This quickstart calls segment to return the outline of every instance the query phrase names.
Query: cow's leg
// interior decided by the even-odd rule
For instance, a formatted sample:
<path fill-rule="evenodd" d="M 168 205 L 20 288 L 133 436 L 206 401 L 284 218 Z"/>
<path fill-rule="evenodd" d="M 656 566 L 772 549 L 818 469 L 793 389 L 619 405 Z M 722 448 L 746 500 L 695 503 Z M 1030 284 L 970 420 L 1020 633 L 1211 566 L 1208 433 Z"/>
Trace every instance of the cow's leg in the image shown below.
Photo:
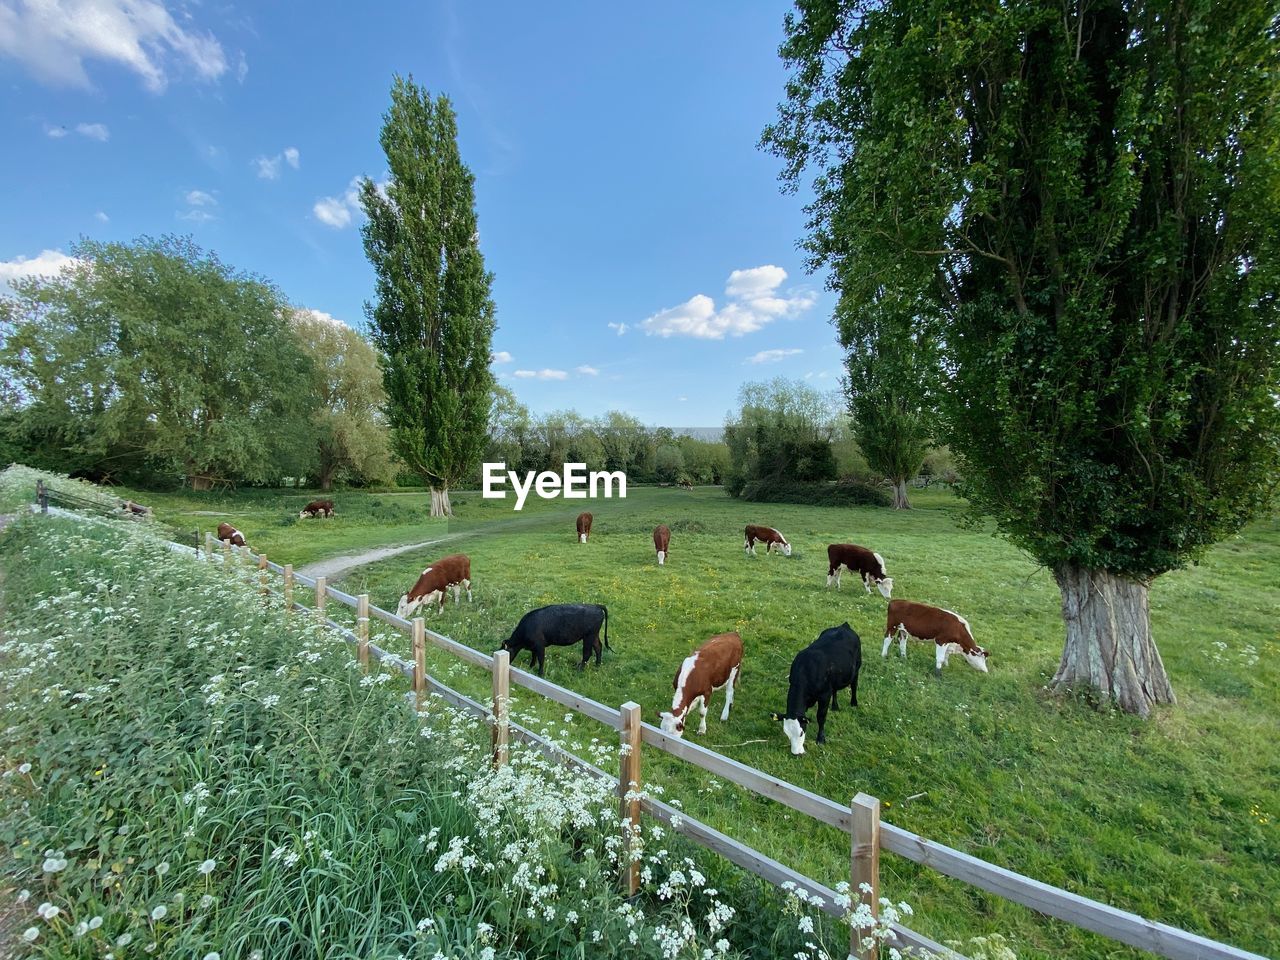
<path fill-rule="evenodd" d="M 889 648 L 893 641 L 893 633 L 886 633 L 882 649 L 882 658 L 887 658 Z"/>
<path fill-rule="evenodd" d="M 942 669 L 947 662 L 948 648 L 946 644 L 936 644 L 935 669 L 935 676 L 941 677 Z"/>
<path fill-rule="evenodd" d="M 864 587 L 867 593 L 870 594 L 872 591 L 870 579 L 870 575 L 865 573 L 862 576 Z"/>
<path fill-rule="evenodd" d="M 545 645 L 539 644 L 534 649 L 537 661 L 537 672 L 540 677 L 544 676 L 545 672 Z"/>
<path fill-rule="evenodd" d="M 754 546 L 751 540 L 749 538 L 744 541 L 744 551 L 750 555 L 754 555 Z"/>
<path fill-rule="evenodd" d="M 905 658 L 907 654 L 908 632 L 901 624 L 898 629 L 900 657 Z"/>
<path fill-rule="evenodd" d="M 706 734 L 707 730 L 706 719 L 709 708 L 709 694 L 700 696 L 697 701 L 700 709 L 700 721 L 698 731 L 699 734 Z"/>
<path fill-rule="evenodd" d="M 471 589 L 471 579 L 466 579 L 461 582 L 466 591 L 468 596 L 468 601 L 472 602 L 473 599 Z"/>
<path fill-rule="evenodd" d="M 818 701 L 817 708 L 817 718 L 818 730 L 816 742 L 821 744 L 826 742 L 825 733 L 825 724 L 832 695 L 828 694 Z"/>
<path fill-rule="evenodd" d="M 734 667 L 731 671 L 728 681 L 725 688 L 725 703 L 719 719 L 723 722 L 727 721 L 734 698 L 734 691 L 739 669 L 739 667 Z"/>
<path fill-rule="evenodd" d="M 850 687 L 851 691 L 851 707 L 858 707 L 857 696 L 858 674 L 858 670 L 855 670 Z"/>

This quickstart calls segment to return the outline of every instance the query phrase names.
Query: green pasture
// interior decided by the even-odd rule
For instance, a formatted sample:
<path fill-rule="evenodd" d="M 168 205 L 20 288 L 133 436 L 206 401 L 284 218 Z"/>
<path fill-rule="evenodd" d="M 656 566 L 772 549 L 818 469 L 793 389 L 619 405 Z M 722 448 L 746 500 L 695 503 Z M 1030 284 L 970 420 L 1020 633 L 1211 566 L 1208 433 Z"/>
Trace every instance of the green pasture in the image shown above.
<path fill-rule="evenodd" d="M 276 561 L 297 563 L 371 546 L 453 534 L 449 543 L 360 568 L 340 584 L 390 610 L 428 559 L 458 550 L 471 556 L 475 600 L 428 617 L 429 627 L 486 652 L 496 648 L 525 610 L 552 602 L 603 602 L 610 608 L 610 642 L 602 668 L 576 673 L 581 648 L 549 651 L 547 677 L 613 706 L 634 699 L 651 723 L 668 704 L 681 658 L 712 633 L 738 629 L 746 646 L 742 682 L 729 723 L 721 725 L 716 698 L 701 743 L 843 803 L 861 790 L 882 798 L 885 820 L 1021 873 L 1165 922 L 1268 955 L 1280 944 L 1275 905 L 1280 894 L 1280 666 L 1280 523 L 1268 519 L 1212 551 L 1202 565 L 1158 579 L 1151 596 L 1154 631 L 1180 701 L 1147 723 L 1045 692 L 1062 646 L 1058 594 L 1049 573 L 985 529 L 961 525 L 962 503 L 944 491 L 916 491 L 912 512 L 739 503 L 717 490 L 632 489 L 626 501 L 530 502 L 522 514 L 472 492 L 454 498 L 460 518 L 449 523 L 425 519 L 425 495 L 341 494 L 335 520 L 297 521 L 296 512 L 311 494 L 286 492 L 152 498 L 163 520 L 184 521 L 198 510 L 220 509 Z M 884 891 L 916 906 L 915 927 L 939 940 L 997 931 L 1016 937 L 1020 957 L 1130 957 L 1138 954 L 886 855 Z M 682 801 L 689 813 L 830 884 L 847 872 L 846 837 L 659 754 L 645 752 L 648 778 Z M 944 605 L 963 614 L 990 655 L 990 675 L 976 673 L 958 658 L 935 680 L 932 650 L 912 644 L 906 660 L 880 658 L 886 602 L 846 575 L 841 591 L 825 589 L 827 543 L 858 542 L 882 553 L 895 580 L 894 596 Z M 864 640 L 858 707 L 830 715 L 827 744 L 794 758 L 770 713 L 784 706 L 790 659 L 822 629 L 847 620 Z M 779 527 L 794 545 L 793 556 L 743 556 L 742 527 L 750 521 Z M 440 654 L 431 658 L 432 671 L 466 692 L 486 694 L 488 677 Z M 661 521 L 673 529 L 669 565 L 657 567 L 650 532 Z M 577 544 L 572 519 L 584 507 L 596 515 L 591 543 Z M 526 693 L 516 707 L 554 717 L 558 708 Z M 389 645 L 407 655 L 407 639 L 397 634 Z"/>

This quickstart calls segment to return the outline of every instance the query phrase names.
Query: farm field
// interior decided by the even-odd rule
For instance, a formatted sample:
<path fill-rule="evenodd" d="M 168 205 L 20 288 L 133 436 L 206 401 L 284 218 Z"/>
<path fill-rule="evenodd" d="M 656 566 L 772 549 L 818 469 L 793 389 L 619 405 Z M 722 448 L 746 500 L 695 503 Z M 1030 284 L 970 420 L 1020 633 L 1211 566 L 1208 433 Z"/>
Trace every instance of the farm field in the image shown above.
<path fill-rule="evenodd" d="M 611 645 L 601 669 L 575 670 L 580 652 L 560 647 L 548 652 L 548 678 L 611 705 L 635 699 L 650 722 L 670 703 L 672 678 L 683 656 L 712 633 L 739 629 L 746 647 L 742 683 L 729 724 L 720 724 L 717 698 L 700 743 L 843 803 L 861 790 L 882 798 L 885 820 L 1046 882 L 1257 952 L 1275 954 L 1280 937 L 1274 906 L 1280 887 L 1280 667 L 1280 523 L 1268 519 L 1212 551 L 1202 565 L 1158 579 L 1151 596 L 1154 630 L 1180 702 L 1146 723 L 1044 693 L 1062 645 L 1057 591 L 1049 574 L 985 530 L 959 525 L 963 505 L 946 491 L 916 491 L 912 512 L 737 503 L 716 490 L 632 489 L 626 501 L 586 501 L 596 520 L 590 544 L 576 544 L 571 521 L 580 504 L 530 502 L 522 516 L 471 493 L 455 499 L 459 521 L 431 524 L 416 498 L 342 493 L 336 520 L 298 523 L 295 511 L 309 495 L 293 491 L 219 498 L 149 496 L 163 520 L 186 520 L 197 509 L 227 509 L 253 545 L 279 562 L 301 562 L 366 544 L 410 542 L 427 528 L 462 534 L 453 542 L 364 567 L 340 583 L 389 610 L 429 559 L 455 550 L 470 554 L 476 600 L 427 619 L 429 627 L 486 652 L 497 647 L 524 611 L 549 602 L 607 603 Z M 1014 936 L 1020 957 L 1137 957 L 1136 953 L 885 855 L 884 890 L 917 906 L 913 927 L 941 941 L 997 931 Z M 829 884 L 845 876 L 848 855 L 845 837 L 658 754 L 645 753 L 647 775 L 698 817 Z M 932 676 L 933 652 L 913 644 L 906 660 L 879 658 L 885 602 L 846 577 L 842 591 L 825 590 L 826 543 L 861 542 L 885 555 L 896 596 L 948 606 L 970 619 L 977 641 L 991 651 L 989 676 L 955 658 L 939 681 Z M 822 629 L 846 620 L 864 638 L 858 709 L 831 714 L 827 742 L 793 758 L 771 712 L 783 708 L 790 658 Z M 777 526 L 793 542 L 794 556 L 743 557 L 741 529 L 749 521 Z M 432 670 L 466 693 L 487 694 L 488 677 L 429 651 Z M 657 568 L 649 535 L 658 521 L 673 528 L 668 566 Z M 526 693 L 517 708 L 556 712 Z M 396 634 L 386 644 L 407 655 L 408 639 Z"/>

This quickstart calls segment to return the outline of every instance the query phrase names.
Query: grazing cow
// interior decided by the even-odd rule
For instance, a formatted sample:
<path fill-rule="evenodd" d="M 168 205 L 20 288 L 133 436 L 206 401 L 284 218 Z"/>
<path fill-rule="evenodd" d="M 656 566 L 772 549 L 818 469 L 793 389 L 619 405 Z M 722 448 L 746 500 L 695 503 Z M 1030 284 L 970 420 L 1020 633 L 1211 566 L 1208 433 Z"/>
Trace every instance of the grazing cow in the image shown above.
<path fill-rule="evenodd" d="M 735 632 L 715 635 L 684 660 L 673 682 L 674 692 L 671 711 L 660 714 L 660 725 L 663 732 L 682 738 L 688 713 L 697 704 L 701 712 L 698 733 L 705 735 L 710 696 L 715 690 L 726 689 L 725 702 L 720 718 L 722 722 L 727 721 L 734 696 L 734 688 L 740 671 L 743 647 L 740 635 Z"/>
<path fill-rule="evenodd" d="M 224 522 L 218 525 L 217 532 L 217 537 L 220 542 L 230 540 L 233 545 L 241 547 L 245 547 L 246 543 L 244 538 L 240 531 L 228 523 Z"/>
<path fill-rule="evenodd" d="M 692 492 L 694 488 L 692 482 L 686 479 L 678 482 L 678 486 L 682 489 Z"/>
<path fill-rule="evenodd" d="M 528 649 L 540 677 L 544 674 L 546 646 L 570 646 L 581 640 L 583 644 L 583 656 L 577 670 L 582 671 L 594 651 L 597 667 L 601 663 L 602 648 L 600 634 L 602 623 L 604 630 L 604 647 L 610 649 L 607 633 L 608 611 L 603 604 L 559 604 L 546 606 L 529 612 L 523 616 L 510 636 L 501 646 L 509 652 L 513 664 L 519 652 Z"/>
<path fill-rule="evenodd" d="M 334 505 L 332 500 L 316 500 L 307 504 L 299 513 L 299 518 L 323 516 L 332 518 L 334 515 Z"/>
<path fill-rule="evenodd" d="M 768 527 L 753 525 L 748 525 L 745 529 L 745 539 L 744 550 L 751 555 L 755 556 L 755 545 L 756 541 L 766 543 L 766 554 L 778 547 L 785 556 L 791 556 L 791 546 L 783 535 L 775 529 Z"/>
<path fill-rule="evenodd" d="M 396 615 L 407 620 L 419 606 L 438 603 L 437 614 L 443 611 L 447 590 L 452 589 L 456 603 L 460 602 L 461 590 L 466 589 L 468 601 L 472 600 L 469 557 L 464 554 L 454 554 L 446 557 L 428 566 L 422 573 L 410 591 L 401 596 Z"/>
<path fill-rule="evenodd" d="M 842 566 L 852 573 L 860 576 L 868 594 L 873 582 L 884 598 L 889 600 L 894 580 L 888 576 L 883 558 L 878 554 L 862 546 L 851 544 L 832 544 L 828 546 L 829 570 L 827 581 L 828 589 L 834 582 L 838 590 L 840 586 L 840 575 Z"/>
<path fill-rule="evenodd" d="M 576 520 L 576 529 L 579 543 L 587 543 L 591 530 L 593 515 L 589 512 L 584 512 L 579 514 Z"/>
<path fill-rule="evenodd" d="M 658 565 L 664 565 L 667 556 L 669 552 L 670 531 L 668 525 L 662 524 L 655 528 L 653 534 L 653 540 L 657 555 Z"/>
<path fill-rule="evenodd" d="M 804 754 L 805 729 L 808 721 L 806 714 L 810 706 L 817 702 L 818 743 L 825 743 L 825 724 L 828 707 L 838 710 L 838 692 L 847 686 L 851 689 L 851 705 L 857 707 L 857 683 L 861 662 L 861 642 L 857 634 L 846 621 L 841 626 L 825 629 L 815 641 L 796 655 L 790 668 L 789 687 L 786 711 L 782 717 L 774 714 L 773 719 L 783 719 L 783 730 L 789 741 L 792 755 Z"/>
<path fill-rule="evenodd" d="M 887 657 L 889 648 L 894 636 L 898 637 L 901 657 L 905 657 L 908 638 L 934 642 L 936 647 L 935 675 L 939 676 L 951 653 L 961 653 L 971 666 L 984 673 L 988 672 L 987 661 L 988 651 L 975 644 L 968 621 L 952 611 L 916 602 L 899 599 L 890 601 L 882 656 Z"/>

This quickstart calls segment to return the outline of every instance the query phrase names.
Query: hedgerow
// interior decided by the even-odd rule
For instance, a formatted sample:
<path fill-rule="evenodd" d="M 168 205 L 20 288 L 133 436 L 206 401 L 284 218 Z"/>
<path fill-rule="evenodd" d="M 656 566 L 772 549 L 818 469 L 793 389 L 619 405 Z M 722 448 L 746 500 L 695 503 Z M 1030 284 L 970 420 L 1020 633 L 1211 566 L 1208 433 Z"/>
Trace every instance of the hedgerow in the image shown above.
<path fill-rule="evenodd" d="M 117 522 L 31 517 L 13 526 L 1 540 L 6 608 L 0 654 L 1 843 L 8 851 L 2 871 L 20 890 L 22 941 L 34 955 L 50 957 L 358 958 L 640 957 L 845 956 L 849 927 L 821 917 L 797 890 L 782 895 L 648 822 L 634 841 L 644 883 L 640 896 L 628 902 L 618 892 L 621 825 L 612 785 L 568 772 L 533 750 L 514 746 L 508 767 L 491 768 L 487 724 L 435 701 L 420 715 L 406 707 L 402 679 L 375 667 L 365 675 L 337 635 L 256 595 L 231 568 L 173 553 L 146 531 Z M 617 769 L 617 743 L 585 737 L 571 715 L 544 733 L 606 769 Z M 906 907 L 885 902 L 880 933 Z M 845 921 L 870 924 L 864 907 Z"/>

